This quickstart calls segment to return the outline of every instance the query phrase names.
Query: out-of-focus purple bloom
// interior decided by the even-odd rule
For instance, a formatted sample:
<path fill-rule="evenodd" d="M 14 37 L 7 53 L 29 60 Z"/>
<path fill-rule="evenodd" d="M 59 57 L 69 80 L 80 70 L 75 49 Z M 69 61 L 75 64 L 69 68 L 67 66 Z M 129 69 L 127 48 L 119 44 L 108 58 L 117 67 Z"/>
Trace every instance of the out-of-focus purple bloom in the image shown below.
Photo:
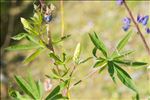
<path fill-rule="evenodd" d="M 130 25 L 126 25 L 128 24 L 125 25 L 122 27 L 124 31 L 127 31 L 130 27 Z"/>
<path fill-rule="evenodd" d="M 137 22 L 138 22 L 145 26 L 145 24 L 146 26 L 149 19 L 149 16 L 148 15 L 143 17 L 139 15 L 137 17 Z"/>
<path fill-rule="evenodd" d="M 122 5 L 124 1 L 125 0 L 116 0 L 116 2 L 118 5 Z"/>
<path fill-rule="evenodd" d="M 146 27 L 148 28 L 145 29 L 148 34 L 150 34 L 150 28 Z"/>
<path fill-rule="evenodd" d="M 44 19 L 47 23 L 51 21 L 52 20 L 52 16 L 50 15 L 46 15 L 45 14 Z"/>
<path fill-rule="evenodd" d="M 130 27 L 131 19 L 127 17 L 126 16 L 123 20 L 124 26 L 122 27 L 124 31 L 127 31 Z"/>
<path fill-rule="evenodd" d="M 149 16 L 144 16 L 142 22 L 143 25 L 147 25 L 148 19 L 149 21 Z"/>
<path fill-rule="evenodd" d="M 142 19 L 143 19 L 142 16 L 138 15 L 137 18 L 137 22 L 141 23 Z"/>
<path fill-rule="evenodd" d="M 131 19 L 127 17 L 126 16 L 123 20 L 123 23 L 126 25 L 130 25 L 131 21 Z"/>

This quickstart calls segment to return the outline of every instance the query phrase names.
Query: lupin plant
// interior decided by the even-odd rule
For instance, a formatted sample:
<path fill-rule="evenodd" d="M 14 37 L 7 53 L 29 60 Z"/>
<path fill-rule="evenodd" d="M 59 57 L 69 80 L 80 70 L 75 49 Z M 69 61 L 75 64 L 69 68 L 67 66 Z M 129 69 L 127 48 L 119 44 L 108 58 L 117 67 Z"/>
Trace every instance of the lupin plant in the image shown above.
<path fill-rule="evenodd" d="M 62 37 L 58 37 L 61 39 L 55 41 L 52 37 L 50 32 L 49 25 L 53 19 L 53 11 L 55 10 L 55 6 L 53 4 L 49 5 L 44 4 L 42 0 L 41 1 L 41 7 L 34 5 L 34 9 L 35 11 L 33 17 L 32 17 L 28 20 L 21 18 L 21 22 L 26 32 L 21 33 L 11 38 L 14 40 L 19 40 L 26 39 L 30 42 L 26 45 L 14 45 L 7 48 L 5 49 L 8 50 L 19 50 L 17 51 L 35 49 L 34 53 L 32 54 L 24 60 L 24 63 L 29 63 L 35 59 L 38 55 L 46 50 L 50 51 L 49 52 L 49 57 L 54 61 L 53 66 L 56 66 L 52 68 L 51 67 L 51 71 L 49 75 L 45 75 L 47 78 L 44 83 L 44 84 L 39 80 L 40 81 L 35 81 L 30 74 L 27 80 L 26 80 L 20 76 L 16 75 L 15 79 L 20 88 L 23 92 L 23 94 L 15 90 L 10 90 L 9 94 L 13 98 L 19 100 L 56 100 L 61 99 L 65 100 L 70 99 L 70 90 L 77 85 L 81 83 L 85 79 L 80 79 L 76 82 L 74 82 L 74 73 L 76 69 L 81 64 L 86 62 L 91 59 L 96 59 L 96 63 L 94 64 L 93 65 L 93 70 L 86 77 L 92 76 L 91 75 L 96 72 L 99 72 L 99 75 L 104 69 L 108 70 L 108 72 L 114 83 L 116 83 L 116 78 L 118 77 L 123 84 L 134 91 L 137 95 L 137 99 L 139 99 L 139 94 L 135 84 L 130 76 L 121 66 L 137 67 L 146 65 L 148 63 L 135 61 L 128 59 L 126 59 L 126 56 L 130 55 L 134 51 L 125 51 L 124 48 L 127 44 L 133 32 L 131 31 L 129 32 L 121 39 L 113 52 L 110 52 L 102 40 L 98 35 L 96 32 L 90 33 L 89 32 L 89 36 L 94 46 L 93 52 L 92 50 L 93 57 L 88 57 L 84 59 L 80 59 L 81 51 L 81 47 L 80 43 L 78 43 L 71 57 L 67 54 L 67 52 L 62 51 L 60 55 L 57 54 L 55 50 L 54 46 L 71 36 L 69 35 L 64 36 Z M 122 28 L 127 31 L 129 27 L 131 22 L 130 18 L 125 18 L 124 21 L 125 26 Z M 56 80 L 58 83 L 55 88 L 51 90 L 52 87 L 51 80 Z M 121 0 L 116 1 L 121 5 L 124 2 Z M 137 20 L 141 23 L 143 23 L 143 21 L 141 17 Z M 48 96 L 45 91 L 49 92 Z M 97 53 L 98 51 L 100 54 L 99 56 Z M 73 63 L 72 67 L 69 65 Z"/>

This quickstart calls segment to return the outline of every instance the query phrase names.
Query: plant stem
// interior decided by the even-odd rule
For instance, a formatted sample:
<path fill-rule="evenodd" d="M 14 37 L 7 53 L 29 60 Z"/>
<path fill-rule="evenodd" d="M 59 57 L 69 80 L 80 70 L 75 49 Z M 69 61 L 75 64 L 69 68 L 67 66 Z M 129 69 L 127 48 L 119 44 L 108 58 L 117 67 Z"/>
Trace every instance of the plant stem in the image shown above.
<path fill-rule="evenodd" d="M 49 28 L 49 24 L 47 24 L 47 31 L 48 41 L 47 48 L 54 53 L 55 53 L 52 43 L 51 33 Z M 56 66 L 57 70 L 60 76 L 60 70 L 57 64 Z"/>
<path fill-rule="evenodd" d="M 99 69 L 100 68 L 95 68 L 92 72 L 88 73 L 83 79 L 81 79 L 73 84 L 69 89 L 73 88 L 73 87 L 82 82 L 88 78 L 96 73 Z M 103 67 L 103 66 L 102 65 L 102 67 Z"/>
<path fill-rule="evenodd" d="M 150 49 L 141 31 L 137 23 L 134 18 L 132 13 L 127 4 L 125 0 L 124 1 L 123 3 L 129 14 L 131 18 L 131 19 L 133 22 L 138 32 L 136 33 L 140 33 L 139 34 L 142 40 L 147 51 L 150 56 Z"/>
<path fill-rule="evenodd" d="M 39 0 L 39 1 L 41 5 L 42 10 L 43 9 L 45 5 L 44 0 Z"/>
<path fill-rule="evenodd" d="M 74 73 L 77 66 L 75 65 L 74 65 L 72 70 L 70 74 L 70 77 L 67 88 L 67 95 L 70 100 L 70 87 L 71 79 L 73 75 L 73 73 Z"/>

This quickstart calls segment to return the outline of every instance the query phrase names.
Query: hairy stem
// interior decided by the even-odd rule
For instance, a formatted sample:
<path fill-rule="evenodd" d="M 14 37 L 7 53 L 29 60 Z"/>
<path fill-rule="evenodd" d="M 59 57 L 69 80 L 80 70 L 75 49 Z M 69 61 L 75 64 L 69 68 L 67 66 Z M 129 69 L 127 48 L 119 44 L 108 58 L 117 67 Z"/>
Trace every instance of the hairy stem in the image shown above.
<path fill-rule="evenodd" d="M 129 14 L 131 18 L 131 19 L 133 22 L 138 32 L 137 32 L 140 36 L 142 40 L 147 51 L 150 56 L 150 49 L 141 31 L 137 23 L 134 18 L 132 13 L 127 4 L 125 0 L 124 1 L 123 3 Z"/>
<path fill-rule="evenodd" d="M 48 41 L 47 48 L 54 53 L 55 53 L 52 43 L 51 33 L 49 27 L 49 23 L 47 26 L 47 31 Z M 56 66 L 57 70 L 60 76 L 60 70 L 57 64 Z"/>

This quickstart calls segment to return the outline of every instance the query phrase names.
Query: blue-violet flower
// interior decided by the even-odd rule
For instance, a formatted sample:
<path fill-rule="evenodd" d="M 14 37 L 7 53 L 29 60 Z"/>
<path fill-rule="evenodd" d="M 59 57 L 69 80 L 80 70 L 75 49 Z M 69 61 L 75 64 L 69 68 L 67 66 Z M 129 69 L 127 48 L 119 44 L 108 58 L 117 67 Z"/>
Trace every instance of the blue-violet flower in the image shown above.
<path fill-rule="evenodd" d="M 125 0 L 116 0 L 116 2 L 118 5 L 122 5 L 124 1 Z"/>
<path fill-rule="evenodd" d="M 150 34 L 150 28 L 146 27 L 148 28 L 145 29 L 148 34 Z"/>
<path fill-rule="evenodd" d="M 149 16 L 148 15 L 143 17 L 139 15 L 137 17 L 137 22 L 138 22 L 145 26 L 145 24 L 146 26 L 149 19 Z"/>
<path fill-rule="evenodd" d="M 52 16 L 50 15 L 46 15 L 45 14 L 44 19 L 48 24 L 52 19 Z"/>
<path fill-rule="evenodd" d="M 123 19 L 124 26 L 122 27 L 124 31 L 126 31 L 130 28 L 131 20 L 130 18 L 126 17 Z"/>

